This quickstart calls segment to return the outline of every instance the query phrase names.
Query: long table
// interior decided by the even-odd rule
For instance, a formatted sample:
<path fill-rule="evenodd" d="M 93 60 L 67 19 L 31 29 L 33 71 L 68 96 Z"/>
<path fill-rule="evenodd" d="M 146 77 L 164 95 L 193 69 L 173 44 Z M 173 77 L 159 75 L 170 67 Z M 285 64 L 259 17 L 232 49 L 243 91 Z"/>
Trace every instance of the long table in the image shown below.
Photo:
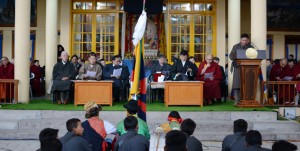
<path fill-rule="evenodd" d="M 79 104 L 85 104 L 89 101 L 94 101 L 98 104 L 104 105 L 108 105 L 112 106 L 112 85 L 113 81 L 103 81 L 83 80 L 75 80 L 74 82 L 75 86 L 74 99 L 74 106 L 76 106 Z"/>
<path fill-rule="evenodd" d="M 202 81 L 165 81 L 164 101 L 167 108 L 170 105 L 199 105 L 203 107 L 203 86 L 204 82 Z"/>

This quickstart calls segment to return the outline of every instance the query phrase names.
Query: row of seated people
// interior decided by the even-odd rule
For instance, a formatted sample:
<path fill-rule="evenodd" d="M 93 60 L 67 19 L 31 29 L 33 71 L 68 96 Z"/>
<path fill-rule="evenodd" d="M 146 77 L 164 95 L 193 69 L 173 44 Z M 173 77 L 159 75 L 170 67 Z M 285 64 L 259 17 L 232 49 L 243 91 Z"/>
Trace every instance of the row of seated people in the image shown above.
<path fill-rule="evenodd" d="M 299 81 L 300 79 L 300 64 L 296 64 L 295 60 L 283 58 L 283 59 L 278 60 L 280 61 L 275 63 L 274 64 L 269 66 L 269 80 L 272 81 Z M 295 86 L 293 85 L 279 85 L 274 87 L 269 87 L 269 90 L 268 95 L 269 99 L 274 99 L 273 96 L 275 95 L 279 102 L 278 103 L 282 105 L 294 105 L 295 103 L 294 99 L 296 94 L 295 93 Z M 274 92 L 276 94 L 271 94 Z"/>
<path fill-rule="evenodd" d="M 74 61 L 77 57 L 71 57 L 73 63 L 68 60 L 68 54 L 65 50 L 61 54 L 61 60 L 54 66 L 52 76 L 53 82 L 52 91 L 55 96 L 55 100 L 60 104 L 67 104 L 70 99 L 70 91 L 73 90 L 72 84 L 72 80 L 78 79 L 79 80 L 113 80 L 113 96 L 114 102 L 120 101 L 120 91 L 124 89 L 124 95 L 121 96 L 126 99 L 127 97 L 125 88 L 129 86 L 129 77 L 130 75 L 127 66 L 121 64 L 121 57 L 117 55 L 112 58 L 112 64 L 103 65 L 96 62 L 97 57 L 95 53 L 89 53 L 89 59 L 88 63 L 82 64 L 78 64 L 80 63 Z M 119 70 L 119 72 L 115 74 L 114 73 L 115 70 Z"/>
<path fill-rule="evenodd" d="M 206 104 L 211 105 L 216 98 L 220 102 L 222 96 L 227 96 L 226 82 L 226 78 L 223 66 L 218 65 L 220 59 L 211 55 L 206 55 L 205 61 L 200 64 L 198 69 L 195 63 L 195 59 L 192 57 L 187 61 L 188 55 L 188 51 L 184 50 L 180 52 L 180 59 L 174 59 L 174 64 L 172 65 L 167 64 L 166 57 L 163 55 L 159 55 L 158 59 L 158 63 L 157 63 L 152 66 L 151 72 L 157 80 L 156 74 L 163 75 L 165 80 L 184 81 L 192 81 L 197 80 L 204 81 L 204 93 L 203 91 L 205 102 Z M 163 99 L 162 98 L 162 92 L 159 93 L 159 100 Z"/>
<path fill-rule="evenodd" d="M 124 106 L 127 110 L 127 117 L 119 122 L 117 127 L 105 120 L 99 118 L 99 113 L 102 107 L 90 101 L 84 107 L 86 112 L 85 117 L 88 119 L 82 122 L 78 119 L 74 118 L 67 121 L 66 125 L 68 132 L 58 140 L 58 129 L 47 128 L 41 131 L 39 137 L 41 143 L 40 150 L 63 151 L 111 151 L 150 151 L 150 140 L 152 141 L 159 142 L 157 140 L 161 139 L 159 134 L 166 134 L 164 148 L 165 151 L 203 151 L 204 144 L 195 137 L 194 132 L 197 126 L 196 122 L 189 118 L 183 120 L 177 111 L 171 111 L 167 119 L 168 121 L 159 125 L 155 130 L 158 137 L 156 138 L 150 138 L 149 129 L 147 123 L 135 115 L 137 114 L 139 107 L 137 101 L 131 100 Z M 247 131 L 248 127 L 248 123 L 242 119 L 234 120 L 233 129 L 233 134 L 228 135 L 223 139 L 222 146 L 222 151 L 271 151 L 270 149 L 264 148 L 262 146 L 262 137 L 259 131 L 253 130 Z M 284 140 L 280 140 L 275 142 L 272 147 L 273 151 L 297 151 L 297 146 Z M 158 144 L 156 146 L 156 150 L 158 150 Z M 155 135 L 151 135 L 151 137 L 155 137 Z"/>

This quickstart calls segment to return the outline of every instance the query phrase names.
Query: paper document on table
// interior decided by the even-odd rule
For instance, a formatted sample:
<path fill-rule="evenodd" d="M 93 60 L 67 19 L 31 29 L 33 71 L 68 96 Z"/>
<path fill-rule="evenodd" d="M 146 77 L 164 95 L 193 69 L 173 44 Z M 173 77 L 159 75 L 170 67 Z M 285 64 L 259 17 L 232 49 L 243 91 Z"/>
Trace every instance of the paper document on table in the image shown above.
<path fill-rule="evenodd" d="M 122 68 L 118 68 L 120 69 L 114 69 L 113 74 L 113 76 L 121 76 Z"/>
<path fill-rule="evenodd" d="M 96 76 L 96 72 L 94 71 L 87 71 L 87 74 L 85 74 L 89 77 L 95 77 Z"/>
<path fill-rule="evenodd" d="M 165 78 L 165 76 L 164 75 L 160 75 L 158 78 L 157 82 L 163 82 Z"/>
<path fill-rule="evenodd" d="M 207 79 L 211 78 L 212 76 L 213 78 L 213 72 L 209 73 L 205 73 L 204 76 L 204 80 Z"/>
<path fill-rule="evenodd" d="M 286 76 L 282 79 L 285 81 L 290 81 L 294 78 L 290 76 Z"/>

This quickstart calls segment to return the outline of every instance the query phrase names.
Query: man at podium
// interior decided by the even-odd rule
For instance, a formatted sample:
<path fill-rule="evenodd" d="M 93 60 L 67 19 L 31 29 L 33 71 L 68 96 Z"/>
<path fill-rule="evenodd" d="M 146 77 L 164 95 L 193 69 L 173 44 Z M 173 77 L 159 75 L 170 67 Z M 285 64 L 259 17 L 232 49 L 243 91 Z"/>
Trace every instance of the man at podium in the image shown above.
<path fill-rule="evenodd" d="M 241 82 L 240 73 L 240 68 L 237 63 L 236 61 L 237 57 L 237 51 L 242 50 L 247 50 L 248 48 L 252 48 L 251 44 L 250 43 L 248 34 L 242 34 L 241 36 L 240 43 L 234 45 L 229 56 L 232 61 L 232 63 L 230 71 L 233 72 L 233 78 L 232 89 L 234 92 L 235 106 L 240 100 L 240 80 Z"/>

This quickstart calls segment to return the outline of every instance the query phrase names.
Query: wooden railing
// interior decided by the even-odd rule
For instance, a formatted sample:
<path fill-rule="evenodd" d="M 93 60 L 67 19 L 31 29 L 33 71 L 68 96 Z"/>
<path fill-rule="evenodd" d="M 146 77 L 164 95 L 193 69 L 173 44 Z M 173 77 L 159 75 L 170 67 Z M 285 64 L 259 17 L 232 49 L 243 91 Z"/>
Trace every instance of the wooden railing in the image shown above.
<path fill-rule="evenodd" d="M 7 103 L 9 104 L 14 103 L 18 103 L 18 84 L 19 80 L 11 79 L 0 79 L 0 103 Z"/>
<path fill-rule="evenodd" d="M 299 106 L 299 95 L 300 95 L 296 90 L 297 83 L 300 81 L 262 81 L 260 87 L 261 85 L 260 100 L 260 104 L 264 106 Z"/>

